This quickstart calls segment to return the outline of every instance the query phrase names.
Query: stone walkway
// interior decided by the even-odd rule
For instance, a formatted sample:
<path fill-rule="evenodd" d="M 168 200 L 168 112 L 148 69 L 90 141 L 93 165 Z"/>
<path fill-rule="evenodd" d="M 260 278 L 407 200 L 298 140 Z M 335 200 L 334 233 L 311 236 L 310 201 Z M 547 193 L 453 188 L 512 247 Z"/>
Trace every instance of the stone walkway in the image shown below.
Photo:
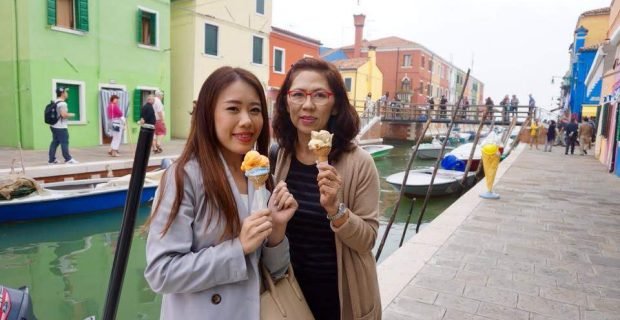
<path fill-rule="evenodd" d="M 591 156 L 564 156 L 563 149 L 557 148 L 551 153 L 521 148 L 503 171 L 495 189 L 502 197 L 497 201 L 476 199 L 484 184 L 479 184 L 403 247 L 378 267 L 385 319 L 463 320 L 476 319 L 542 320 L 547 319 L 570 320 L 620 319 L 620 178 L 606 172 L 605 167 Z"/>

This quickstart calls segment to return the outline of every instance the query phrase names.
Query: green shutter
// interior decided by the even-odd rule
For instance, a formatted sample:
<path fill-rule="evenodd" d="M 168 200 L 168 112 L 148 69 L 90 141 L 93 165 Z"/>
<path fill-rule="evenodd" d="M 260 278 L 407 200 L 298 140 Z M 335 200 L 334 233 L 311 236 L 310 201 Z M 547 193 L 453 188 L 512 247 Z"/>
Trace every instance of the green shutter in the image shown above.
<path fill-rule="evenodd" d="M 253 63 L 260 64 L 264 63 L 263 62 L 263 39 L 259 37 L 253 37 Z"/>
<path fill-rule="evenodd" d="M 283 52 L 280 50 L 275 50 L 274 57 L 274 71 L 278 72 L 282 72 L 283 70 L 282 65 L 283 67 Z"/>
<path fill-rule="evenodd" d="M 142 38 L 142 11 L 139 9 L 138 8 L 137 15 L 137 42 L 139 43 L 143 43 Z"/>
<path fill-rule="evenodd" d="M 56 25 L 56 0 L 47 0 L 47 21 L 48 25 L 52 25 L 52 26 Z"/>
<path fill-rule="evenodd" d="M 136 122 L 140 120 L 140 113 L 142 101 L 142 91 L 138 89 L 136 89 L 135 91 L 134 89 L 133 104 L 133 118 L 134 122 Z"/>
<path fill-rule="evenodd" d="M 76 25 L 78 30 L 85 31 L 89 31 L 88 7 L 88 0 L 76 0 Z"/>
<path fill-rule="evenodd" d="M 217 50 L 218 44 L 218 27 L 213 25 L 207 24 L 205 24 L 205 54 L 213 55 L 217 56 L 218 52 Z"/>
<path fill-rule="evenodd" d="M 149 19 L 150 39 L 150 45 L 155 46 L 157 46 L 156 39 L 156 34 L 157 30 L 156 25 L 156 14 L 152 13 L 150 15 L 149 13 L 150 21 Z"/>

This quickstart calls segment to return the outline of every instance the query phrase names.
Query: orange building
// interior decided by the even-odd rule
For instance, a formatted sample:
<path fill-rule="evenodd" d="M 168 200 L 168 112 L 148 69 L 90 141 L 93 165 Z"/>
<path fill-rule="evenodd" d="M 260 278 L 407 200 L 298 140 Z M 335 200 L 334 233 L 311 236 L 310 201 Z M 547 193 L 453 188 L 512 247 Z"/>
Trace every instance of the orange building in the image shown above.
<path fill-rule="evenodd" d="M 279 28 L 272 26 L 272 31 L 270 34 L 270 54 L 269 61 L 270 69 L 267 92 L 267 102 L 272 107 L 281 85 L 290 66 L 300 59 L 306 57 L 319 57 L 319 49 L 321 42 L 317 40 L 307 37 Z"/>

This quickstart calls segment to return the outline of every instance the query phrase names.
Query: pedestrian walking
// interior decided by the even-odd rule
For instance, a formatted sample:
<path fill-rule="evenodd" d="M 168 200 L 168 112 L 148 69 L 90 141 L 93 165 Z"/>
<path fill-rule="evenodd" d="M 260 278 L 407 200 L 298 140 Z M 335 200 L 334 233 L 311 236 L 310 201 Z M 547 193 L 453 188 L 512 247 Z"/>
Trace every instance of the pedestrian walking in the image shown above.
<path fill-rule="evenodd" d="M 578 127 L 577 123 L 576 118 L 572 117 L 570 121 L 571 122 L 567 124 L 565 128 L 566 142 L 565 155 L 568 155 L 569 149 L 572 156 L 574 153 L 575 145 L 577 138 Z"/>
<path fill-rule="evenodd" d="M 446 95 L 442 95 L 440 101 L 440 118 L 442 119 L 446 119 L 447 117 L 447 103 L 448 101 L 445 96 Z"/>
<path fill-rule="evenodd" d="M 533 94 L 529 94 L 528 113 L 528 117 L 533 118 L 535 114 L 536 104 L 535 100 L 532 95 Z"/>
<path fill-rule="evenodd" d="M 108 123 L 110 123 L 110 127 L 112 136 L 112 139 L 108 153 L 112 157 L 119 157 L 119 150 L 120 146 L 125 125 L 125 118 L 123 112 L 118 104 L 119 97 L 116 95 L 111 95 L 109 103 L 107 109 Z"/>
<path fill-rule="evenodd" d="M 580 123 L 578 131 L 579 135 L 579 144 L 581 152 L 581 155 L 587 155 L 587 148 L 591 143 L 592 139 L 592 135 L 593 129 L 589 121 L 588 117 L 584 117 L 581 124 Z"/>
<path fill-rule="evenodd" d="M 494 103 L 491 97 L 487 97 L 486 101 L 485 102 L 486 109 L 483 114 L 483 121 L 488 120 L 492 120 L 494 116 L 493 114 L 494 112 Z"/>
<path fill-rule="evenodd" d="M 435 103 L 434 98 L 431 96 L 429 96 L 427 102 L 429 106 L 429 116 L 431 119 L 435 119 L 434 109 Z"/>
<path fill-rule="evenodd" d="M 302 291 L 316 319 L 331 319 L 352 320 L 356 319 L 375 320 L 381 319 L 381 303 L 377 279 L 376 264 L 372 252 L 378 228 L 379 206 L 379 176 L 371 156 L 354 143 L 360 122 L 354 107 L 349 102 L 341 75 L 335 66 L 325 61 L 312 58 L 303 58 L 295 63 L 289 70 L 278 94 L 273 128 L 279 147 L 275 171 L 276 181 L 285 180 L 291 192 L 301 205 L 287 226 L 287 236 L 290 242 L 291 260 Z M 326 130 L 333 134 L 331 149 L 328 160 L 317 164 L 317 157 L 308 147 L 312 131 Z"/>
<path fill-rule="evenodd" d="M 72 157 L 69 151 L 68 118 L 74 117 L 75 113 L 68 113 L 68 107 L 67 100 L 69 96 L 69 92 L 68 88 L 63 88 L 61 87 L 56 89 L 56 98 L 55 100 L 58 117 L 58 121 L 54 124 L 49 126 L 52 133 L 52 140 L 49 147 L 48 156 L 48 164 L 57 164 L 59 163 L 56 157 L 57 148 L 60 144 L 63 157 L 66 164 L 75 164 L 80 163 Z"/>
<path fill-rule="evenodd" d="M 467 97 L 464 97 L 463 100 L 462 110 L 462 114 L 461 118 L 464 120 L 468 119 L 467 118 L 468 112 L 468 108 L 469 110 L 470 105 L 469 101 Z"/>
<path fill-rule="evenodd" d="M 274 187 L 272 180 L 268 179 L 265 187 L 256 188 L 248 180 L 241 168 L 244 155 L 256 147 L 259 154 L 267 154 L 270 142 L 267 106 L 262 84 L 253 74 L 240 68 L 222 67 L 212 72 L 202 86 L 187 143 L 177 160 L 166 170 L 158 188 L 150 216 L 145 225 L 148 230 L 144 276 L 151 289 L 163 295 L 160 320 L 235 319 L 260 320 L 261 267 L 265 267 L 274 279 L 283 278 L 289 264 L 289 243 L 285 235 L 288 222 L 298 207 L 297 203 L 288 191 L 286 184 L 281 183 Z M 272 192 L 268 202 L 253 210 L 252 201 L 268 191 Z"/>
<path fill-rule="evenodd" d="M 163 97 L 163 92 L 158 89 L 155 93 L 155 99 L 154 97 L 153 107 L 155 114 L 156 120 L 155 127 L 154 148 L 157 152 L 155 153 L 161 153 L 163 150 L 161 146 L 162 143 L 167 131 L 165 123 L 165 117 L 164 106 L 162 101 Z"/>
<path fill-rule="evenodd" d="M 530 150 L 535 146 L 537 151 L 538 149 L 539 151 L 538 144 L 538 139 L 541 125 L 539 119 L 535 119 L 528 128 L 530 131 L 530 140 L 529 147 L 530 145 Z"/>
<path fill-rule="evenodd" d="M 519 102 L 519 100 L 515 94 L 513 94 L 511 99 L 510 102 L 510 111 L 513 118 L 513 119 L 517 117 L 518 113 L 517 113 Z"/>
<path fill-rule="evenodd" d="M 505 95 L 505 96 L 500 103 L 500 105 L 502 112 L 502 121 L 507 122 L 509 121 L 509 110 L 510 100 L 509 95 Z"/>
<path fill-rule="evenodd" d="M 553 120 L 551 120 L 547 129 L 546 140 L 544 148 L 544 152 L 551 152 L 552 150 L 553 145 L 555 141 L 556 135 L 556 122 Z"/>

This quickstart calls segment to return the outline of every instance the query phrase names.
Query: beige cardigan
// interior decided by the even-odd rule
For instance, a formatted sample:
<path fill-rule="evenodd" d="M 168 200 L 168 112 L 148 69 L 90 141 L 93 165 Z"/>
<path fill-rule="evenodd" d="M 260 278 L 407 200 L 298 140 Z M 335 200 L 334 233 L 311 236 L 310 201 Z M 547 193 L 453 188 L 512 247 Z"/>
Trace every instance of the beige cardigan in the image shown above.
<path fill-rule="evenodd" d="M 343 185 L 340 196 L 347 207 L 349 216 L 347 221 L 337 229 L 332 226 L 335 236 L 337 258 L 341 320 L 370 320 L 381 319 L 381 306 L 375 261 L 372 251 L 377 236 L 379 207 L 379 176 L 372 157 L 366 152 L 357 146 L 353 151 L 343 154 L 338 162 L 334 166 L 343 180 Z M 290 166 L 291 156 L 284 157 L 284 151 L 281 147 L 278 153 L 274 178 L 278 182 L 286 179 Z"/>

